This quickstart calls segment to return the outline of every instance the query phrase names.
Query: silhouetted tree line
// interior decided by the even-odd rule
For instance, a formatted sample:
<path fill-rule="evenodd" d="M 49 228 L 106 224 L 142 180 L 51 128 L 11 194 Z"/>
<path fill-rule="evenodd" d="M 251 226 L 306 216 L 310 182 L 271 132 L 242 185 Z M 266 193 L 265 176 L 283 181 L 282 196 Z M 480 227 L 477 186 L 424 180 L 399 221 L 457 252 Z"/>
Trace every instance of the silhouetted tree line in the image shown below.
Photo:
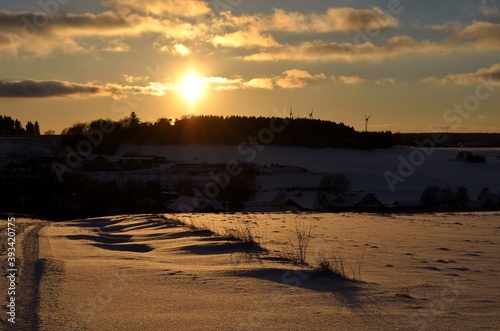
<path fill-rule="evenodd" d="M 52 217 L 58 219 L 84 217 L 122 213 L 131 213 L 154 212 L 151 208 L 151 201 L 158 198 L 161 188 L 157 181 L 145 182 L 130 179 L 123 183 L 119 184 L 115 181 L 102 182 L 79 174 L 65 173 L 63 181 L 59 181 L 50 167 L 50 162 L 44 162 L 38 158 L 29 158 L 25 159 L 11 158 L 10 163 L 0 170 L 0 212 L 32 214 Z"/>
<path fill-rule="evenodd" d="M 130 179 L 120 183 L 115 180 L 103 181 L 97 180 L 80 173 L 64 173 L 62 182 L 58 180 L 48 161 L 37 158 L 14 158 L 0 170 L 0 212 L 30 214 L 50 217 L 56 219 L 62 219 L 131 213 L 165 212 L 167 207 L 159 205 L 161 194 L 166 188 L 162 187 L 159 181 L 145 181 Z M 243 207 L 242 201 L 249 200 L 254 194 L 257 186 L 254 173 L 244 173 L 232 178 L 228 185 L 221 187 L 220 194 L 216 197 L 227 202 L 227 206 L 230 211 L 241 211 Z M 195 188 L 199 191 L 203 192 L 203 187 L 196 187 L 190 177 L 185 177 L 173 183 L 173 188 L 177 193 L 192 196 Z"/>
<path fill-rule="evenodd" d="M 4 116 L 0 115 L 0 135 L 40 135 L 40 127 L 38 122 L 33 123 L 29 120 L 24 128 L 21 123 L 18 119 L 14 119 L 8 116 Z"/>
<path fill-rule="evenodd" d="M 114 127 L 112 132 L 105 135 L 104 141 L 93 151 L 99 153 L 113 153 L 122 142 L 141 144 L 155 144 L 172 145 L 196 143 L 201 144 L 238 145 L 252 137 L 258 137 L 257 143 L 268 145 L 318 147 L 337 147 L 371 149 L 376 148 L 387 148 L 393 145 L 392 133 L 388 131 L 384 132 L 356 132 L 353 128 L 341 123 L 319 120 L 231 116 L 227 117 L 215 116 L 199 116 L 185 117 L 174 122 L 169 119 L 161 118 L 154 122 L 141 122 L 134 112 L 130 117 L 119 121 L 99 120 L 88 123 L 77 123 L 66 129 L 62 133 L 65 137 L 63 144 L 76 144 L 82 139 L 84 135 L 98 129 L 103 121 Z"/>
<path fill-rule="evenodd" d="M 438 135 L 442 136 L 446 135 L 444 142 L 436 142 L 436 145 L 444 147 L 451 146 L 455 147 L 465 143 L 465 144 L 469 143 L 495 147 L 500 147 L 500 133 L 441 133 Z M 407 146 L 420 147 L 421 142 L 433 140 L 433 133 L 394 133 L 393 136 L 394 145 Z"/>

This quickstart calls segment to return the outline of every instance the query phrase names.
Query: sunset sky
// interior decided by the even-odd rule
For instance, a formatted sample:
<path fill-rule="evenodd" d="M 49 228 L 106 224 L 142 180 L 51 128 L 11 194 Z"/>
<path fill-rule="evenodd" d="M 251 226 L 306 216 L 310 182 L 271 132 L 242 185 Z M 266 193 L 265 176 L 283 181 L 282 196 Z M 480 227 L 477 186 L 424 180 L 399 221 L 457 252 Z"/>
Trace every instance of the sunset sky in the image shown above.
<path fill-rule="evenodd" d="M 190 114 L 218 115 L 277 116 L 273 110 L 291 106 L 295 116 L 306 117 L 314 106 L 314 118 L 343 122 L 360 130 L 364 129 L 364 114 L 371 115 L 369 130 L 390 130 L 394 132 L 426 132 L 437 130 L 464 132 L 500 132 L 500 0 L 471 1 L 389 0 L 378 1 L 340 0 L 293 1 L 287 0 L 211 0 L 207 1 L 151 0 L 19 0 L 0 3 L 0 114 L 18 118 L 23 122 L 39 120 L 42 131 L 53 130 L 58 132 L 76 122 L 84 122 L 99 118 L 119 119 L 135 111 L 143 121 L 153 121 L 161 117 L 179 117 Z"/>

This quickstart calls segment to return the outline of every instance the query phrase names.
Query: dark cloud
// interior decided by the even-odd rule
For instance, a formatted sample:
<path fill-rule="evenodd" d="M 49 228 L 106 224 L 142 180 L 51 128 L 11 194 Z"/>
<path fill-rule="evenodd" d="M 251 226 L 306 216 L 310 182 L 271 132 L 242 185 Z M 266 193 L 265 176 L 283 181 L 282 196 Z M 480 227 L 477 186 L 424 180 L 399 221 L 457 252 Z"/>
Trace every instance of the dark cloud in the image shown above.
<path fill-rule="evenodd" d="M 0 81 L 0 98 L 36 98 L 65 96 L 76 95 L 86 95 L 97 94 L 102 90 L 98 87 L 87 84 L 80 84 L 54 80 L 48 81 L 25 80 L 23 81 Z"/>
<path fill-rule="evenodd" d="M 169 15 L 185 17 L 196 17 L 208 14 L 212 12 L 208 2 L 201 0 L 182 1 L 176 0 L 105 0 L 103 3 L 104 6 L 110 7 L 118 11 L 123 12 L 137 11 L 141 12 L 150 13 L 157 15 Z"/>
<path fill-rule="evenodd" d="M 17 12 L 0 12 L 0 49 L 15 54 L 20 50 L 24 50 L 34 54 L 45 55 L 56 49 L 61 49 L 67 53 L 88 51 L 88 47 L 84 47 L 79 44 L 78 38 L 95 37 L 126 37 L 137 36 L 143 33 L 155 31 L 159 33 L 163 32 L 165 23 L 154 18 L 132 14 L 124 16 L 111 12 L 107 12 L 96 14 L 71 14 L 49 15 L 45 13 Z"/>
<path fill-rule="evenodd" d="M 433 77 L 428 77 L 423 79 L 422 82 L 427 83 L 453 84 L 464 85 L 476 84 L 481 83 L 481 80 L 486 81 L 493 85 L 497 85 L 500 84 L 500 63 L 497 63 L 488 68 L 482 68 L 474 72 L 462 74 L 451 74 L 443 78 Z"/>
<path fill-rule="evenodd" d="M 111 12 L 107 12 L 96 14 L 68 14 L 53 16 L 43 13 L 19 12 L 0 12 L 0 35 L 10 33 L 20 34 L 23 38 L 28 38 L 38 35 L 52 35 L 73 37 L 84 36 L 113 36 L 121 34 L 132 35 L 136 35 L 146 31 L 162 31 L 161 22 L 151 17 L 142 16 L 134 14 L 124 16 Z"/>
<path fill-rule="evenodd" d="M 119 16 L 113 13 L 109 12 L 98 14 L 69 14 L 53 16 L 40 12 L 36 13 L 28 12 L 0 12 L 0 26 L 4 32 L 9 30 L 12 32 L 38 33 L 62 27 L 69 28 L 113 28 L 126 27 L 134 24 L 123 17 Z"/>
<path fill-rule="evenodd" d="M 376 60 L 395 56 L 412 52 L 431 52 L 445 47 L 437 44 L 426 41 L 419 42 L 407 36 L 398 36 L 388 39 L 383 45 L 376 45 L 370 42 L 365 42 L 361 44 L 346 43 L 342 44 L 333 42 L 329 43 L 320 41 L 308 42 L 303 43 L 297 46 L 292 46 L 288 45 L 265 52 L 250 55 L 244 58 L 247 60 L 261 61 L 276 60 L 287 60 L 292 59 L 306 61 L 329 60 L 337 60 L 341 59 L 350 60 L 362 59 L 369 60 Z"/>
<path fill-rule="evenodd" d="M 143 86 L 123 85 L 112 83 L 98 85 L 93 83 L 77 83 L 64 81 L 50 80 L 45 81 L 31 80 L 26 80 L 22 81 L 0 81 L 0 98 L 36 98 L 59 97 L 98 97 L 109 96 L 115 98 L 125 97 L 129 95 L 136 94 L 155 96 L 161 96 L 173 88 L 171 83 L 166 83 L 151 82 L 147 85 Z"/>

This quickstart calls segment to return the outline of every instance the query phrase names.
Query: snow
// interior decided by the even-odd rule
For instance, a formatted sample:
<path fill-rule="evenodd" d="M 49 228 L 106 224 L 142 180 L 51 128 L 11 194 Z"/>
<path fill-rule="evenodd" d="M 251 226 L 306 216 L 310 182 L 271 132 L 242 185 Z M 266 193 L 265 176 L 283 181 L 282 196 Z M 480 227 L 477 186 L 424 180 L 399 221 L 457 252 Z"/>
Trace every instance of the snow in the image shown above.
<path fill-rule="evenodd" d="M 376 215 L 352 213 L 324 214 L 294 212 L 282 213 L 256 213 L 269 209 L 269 202 L 283 190 L 295 201 L 305 205 L 314 205 L 316 192 L 305 189 L 316 186 L 324 174 L 344 173 L 352 183 L 352 194 L 372 193 L 388 206 L 398 199 L 404 205 L 415 203 L 426 186 L 467 186 L 472 199 L 477 197 L 482 187 L 489 187 L 494 194 L 500 193 L 500 148 L 437 149 L 414 167 L 415 172 L 396 185 L 396 191 L 392 192 L 384 176 L 388 171 L 400 176 L 400 162 L 425 151 L 406 147 L 368 151 L 344 149 L 319 149 L 267 146 L 252 159 L 238 153 L 238 146 L 145 146 L 123 145 L 113 161 L 127 154 L 165 156 L 169 161 L 156 168 L 124 172 L 102 172 L 90 174 L 101 179 L 127 178 L 132 177 L 168 182 L 171 178 L 170 168 L 176 163 L 204 163 L 251 162 L 263 165 L 286 165 L 256 177 L 262 189 L 248 205 L 255 213 L 193 214 L 166 215 L 220 234 L 247 224 L 269 254 L 260 254 L 204 231 L 197 231 L 173 225 L 157 215 L 125 215 L 47 224 L 39 233 L 39 258 L 45 261 L 45 273 L 40 277 L 39 330 L 50 330 L 333 330 L 500 330 L 500 283 L 500 251 L 499 247 L 500 213 L 490 212 L 431 214 Z M 343 282 L 320 275 L 281 259 L 291 246 L 297 222 L 311 228 L 312 235 L 306 259 L 313 266 L 321 256 L 344 261 L 347 273 L 358 280 Z M 0 139 L 0 160 L 5 163 L 13 151 L 30 155 L 45 155 L 55 148 L 45 140 L 13 139 Z M 456 161 L 456 153 L 465 150 L 487 157 L 487 163 L 477 164 Z M 196 180 L 207 180 L 208 176 L 196 176 Z M 183 196 L 176 203 L 190 200 Z M 22 249 L 22 235 L 18 246 Z M 0 283 L 4 289 L 5 277 Z"/>
<path fill-rule="evenodd" d="M 456 188 L 463 185 L 468 188 L 470 198 L 476 200 L 482 188 L 489 187 L 494 194 L 500 192 L 500 148 L 438 148 L 434 150 L 427 150 L 405 147 L 396 147 L 389 149 L 378 149 L 370 151 L 349 149 L 315 148 L 262 146 L 263 150 L 256 150 L 255 158 L 250 158 L 249 154 L 242 155 L 238 151 L 238 146 L 198 145 L 160 146 L 152 145 L 144 146 L 125 144 L 119 148 L 116 154 L 107 158 L 115 162 L 121 158 L 132 155 L 139 156 L 166 156 L 166 163 L 152 168 L 125 172 L 120 171 L 90 173 L 92 177 L 102 180 L 115 180 L 122 181 L 126 178 L 134 178 L 142 180 L 160 180 L 164 186 L 172 180 L 171 166 L 180 163 L 208 164 L 236 162 L 241 165 L 250 162 L 265 166 L 270 174 L 257 176 L 257 181 L 261 186 L 261 192 L 273 191 L 274 196 L 280 190 L 291 188 L 315 188 L 325 174 L 344 173 L 352 183 L 351 191 L 373 193 L 384 205 L 392 206 L 395 201 L 417 201 L 426 187 L 431 185 Z M 45 155 L 51 150 L 55 150 L 54 143 L 51 139 L 23 139 L 5 138 L 0 140 L 0 155 L 4 163 L 12 150 L 19 151 L 33 155 Z M 468 151 L 486 157 L 487 162 L 482 164 L 470 163 L 456 160 L 456 155 L 461 151 Z M 399 176 L 399 182 L 393 182 L 394 192 L 386 178 L 389 173 L 394 176 Z M 412 160 L 414 170 L 410 171 L 400 164 Z M 195 181 L 200 182 L 209 180 L 209 176 L 194 176 Z M 270 167 L 272 165 L 288 166 L 283 168 Z M 296 167 L 305 168 L 305 173 Z"/>
<path fill-rule="evenodd" d="M 163 156 L 174 162 L 194 161 L 212 163 L 226 162 L 233 160 L 241 163 L 252 162 L 263 165 L 278 164 L 306 168 L 308 173 L 290 173 L 284 172 L 258 178 L 264 189 L 283 189 L 287 187 L 316 186 L 323 175 L 329 173 L 344 173 L 352 183 L 351 190 L 374 193 L 385 205 L 391 205 L 396 201 L 418 201 L 425 187 L 432 185 L 455 188 L 463 185 L 467 187 L 472 198 L 477 198 L 482 187 L 488 187 L 494 192 L 500 192 L 500 148 L 471 149 L 463 148 L 437 148 L 430 156 L 426 154 L 422 164 L 415 166 L 415 171 L 411 176 L 405 177 L 397 170 L 401 162 L 399 157 L 409 161 L 411 153 L 424 151 L 422 149 L 403 147 L 396 147 L 389 149 L 379 149 L 370 151 L 346 149 L 286 147 L 266 146 L 264 150 L 257 153 L 255 159 L 248 159 L 246 155 L 239 155 L 237 146 L 210 146 L 196 145 L 174 146 L 147 146 L 125 145 L 120 150 L 120 154 L 129 152 Z M 474 154 L 483 155 L 487 158 L 487 162 L 483 164 L 468 163 L 456 160 L 456 155 L 463 150 L 470 151 Z M 384 175 L 387 171 L 404 178 L 404 182 L 395 184 L 396 191 L 392 191 Z"/>
<path fill-rule="evenodd" d="M 113 330 L 342 330 L 495 330 L 500 328 L 498 306 L 500 302 L 500 254 L 498 237 L 500 214 L 489 212 L 384 216 L 347 213 L 343 214 L 304 214 L 284 213 L 244 214 L 180 214 L 175 216 L 188 223 L 222 232 L 247 223 L 263 245 L 269 249 L 269 254 L 257 254 L 247 248 L 210 235 L 208 231 L 195 231 L 172 225 L 153 215 L 127 215 L 50 224 L 41 230 L 39 241 L 39 258 L 45 258 L 48 265 L 58 266 L 41 277 L 40 328 L 44 330 Z M 290 245 L 295 222 L 302 222 L 313 231 L 306 261 L 314 265 L 319 255 L 343 258 L 347 272 L 356 276 L 357 281 L 343 282 L 313 273 L 276 258 Z"/>

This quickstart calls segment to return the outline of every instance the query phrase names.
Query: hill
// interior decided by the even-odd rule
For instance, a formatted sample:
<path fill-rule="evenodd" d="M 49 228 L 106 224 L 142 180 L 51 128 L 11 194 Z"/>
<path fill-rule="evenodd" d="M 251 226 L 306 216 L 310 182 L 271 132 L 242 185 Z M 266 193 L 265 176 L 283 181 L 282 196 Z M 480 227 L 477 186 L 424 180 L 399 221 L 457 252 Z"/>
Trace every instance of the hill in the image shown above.
<path fill-rule="evenodd" d="M 328 121 L 290 118 L 243 117 L 237 116 L 224 117 L 218 116 L 196 116 L 186 117 L 175 121 L 164 118 L 159 119 L 155 122 L 142 122 L 133 112 L 130 117 L 116 122 L 102 119 L 86 123 L 77 123 L 63 131 L 65 145 L 75 146 L 83 137 L 101 131 L 106 131 L 101 142 L 94 152 L 113 154 L 122 143 L 131 143 L 145 145 L 155 144 L 168 145 L 194 144 L 219 145 L 257 145 L 319 147 L 336 147 L 370 149 L 392 147 L 392 132 L 358 132 L 345 124 Z"/>

